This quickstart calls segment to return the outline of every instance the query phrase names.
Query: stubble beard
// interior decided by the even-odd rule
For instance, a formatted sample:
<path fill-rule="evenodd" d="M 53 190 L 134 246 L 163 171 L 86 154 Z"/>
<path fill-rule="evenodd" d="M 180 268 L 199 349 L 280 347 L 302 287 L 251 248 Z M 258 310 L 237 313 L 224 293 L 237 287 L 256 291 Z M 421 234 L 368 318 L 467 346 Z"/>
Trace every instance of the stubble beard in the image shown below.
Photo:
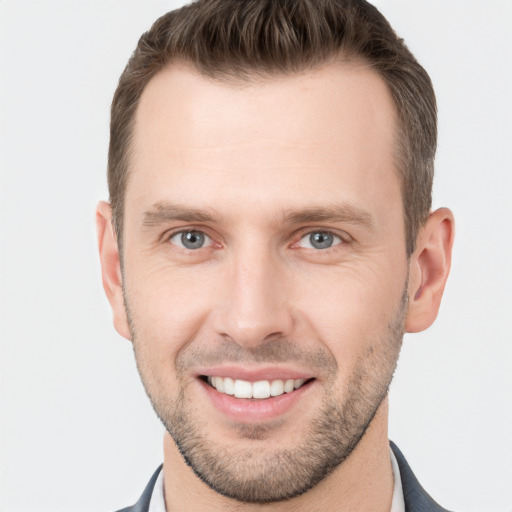
<path fill-rule="evenodd" d="M 156 413 L 171 436 L 184 459 L 198 477 L 217 493 L 240 502 L 260 504 L 282 501 L 301 495 L 322 481 L 348 457 L 364 436 L 382 402 L 387 395 L 396 366 L 402 342 L 407 308 L 407 282 L 400 305 L 383 338 L 375 342 L 361 357 L 350 378 L 344 384 L 345 394 L 342 404 L 334 391 L 334 377 L 324 381 L 325 392 L 319 412 L 306 428 L 301 442 L 293 448 L 267 450 L 264 440 L 272 435 L 272 428 L 264 425 L 238 425 L 238 441 L 227 445 L 213 442 L 208 438 L 209 426 L 194 417 L 194 404 L 186 396 L 186 387 L 182 379 L 178 397 L 173 400 L 162 390 L 138 349 L 139 344 L 130 314 L 129 315 L 133 343 L 138 369 L 146 391 Z M 270 351 L 280 357 L 271 357 L 265 348 L 255 356 L 252 352 L 246 361 L 263 360 L 270 363 L 285 360 L 294 361 L 296 351 L 293 342 L 278 340 Z M 332 355 L 324 350 L 311 355 L 311 361 L 322 361 L 329 369 L 326 375 L 337 373 L 337 364 Z"/>

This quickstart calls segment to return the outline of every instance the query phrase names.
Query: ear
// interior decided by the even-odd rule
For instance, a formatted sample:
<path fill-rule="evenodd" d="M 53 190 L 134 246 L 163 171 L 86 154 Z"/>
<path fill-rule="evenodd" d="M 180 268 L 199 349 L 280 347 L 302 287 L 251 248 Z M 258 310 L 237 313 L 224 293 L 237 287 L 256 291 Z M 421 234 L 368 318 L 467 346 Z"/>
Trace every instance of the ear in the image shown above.
<path fill-rule="evenodd" d="M 411 257 L 409 283 L 409 305 L 405 328 L 407 332 L 419 332 L 425 330 L 433 323 L 437 316 L 451 264 L 451 257 L 454 235 L 454 218 L 452 212 L 446 208 L 441 208 L 430 214 L 428 219 L 418 235 L 416 249 Z"/>
<path fill-rule="evenodd" d="M 114 326 L 119 334 L 130 340 L 130 331 L 124 301 L 122 285 L 122 277 L 119 250 L 116 236 L 112 223 L 112 210 L 109 203 L 101 201 L 97 206 L 96 215 L 98 242 L 102 273 L 103 287 L 113 311 Z"/>

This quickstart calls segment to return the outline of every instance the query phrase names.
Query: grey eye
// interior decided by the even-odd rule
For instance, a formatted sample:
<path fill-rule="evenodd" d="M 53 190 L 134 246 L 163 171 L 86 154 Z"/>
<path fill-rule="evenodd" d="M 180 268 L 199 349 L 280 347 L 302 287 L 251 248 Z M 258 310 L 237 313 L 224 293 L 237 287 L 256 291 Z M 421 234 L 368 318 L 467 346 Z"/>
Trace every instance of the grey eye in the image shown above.
<path fill-rule="evenodd" d="M 195 250 L 211 245 L 211 239 L 204 233 L 199 231 L 193 230 L 189 230 L 178 233 L 174 235 L 170 238 L 170 242 L 178 247 L 182 247 L 189 250 Z"/>
<path fill-rule="evenodd" d="M 324 231 L 316 231 L 308 234 L 301 239 L 299 246 L 306 248 L 320 250 L 329 248 L 342 242 L 340 237 L 332 233 Z"/>

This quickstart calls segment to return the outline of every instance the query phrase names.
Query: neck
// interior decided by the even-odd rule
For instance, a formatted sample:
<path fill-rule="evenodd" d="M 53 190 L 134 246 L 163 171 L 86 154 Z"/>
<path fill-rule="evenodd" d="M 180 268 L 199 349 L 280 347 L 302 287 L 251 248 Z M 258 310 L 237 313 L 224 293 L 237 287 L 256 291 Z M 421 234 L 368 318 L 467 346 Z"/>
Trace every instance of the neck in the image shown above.
<path fill-rule="evenodd" d="M 170 435 L 166 433 L 164 439 L 164 478 L 165 496 L 167 512 L 201 510 L 206 512 L 223 511 L 235 512 L 252 511 L 272 512 L 305 511 L 312 512 L 330 510 L 345 512 L 356 510 L 360 512 L 390 512 L 393 489 L 393 477 L 390 459 L 387 424 L 388 416 L 388 399 L 386 398 L 382 403 L 369 427 L 361 440 L 347 459 L 315 487 L 304 494 L 286 501 L 267 504 L 242 503 L 220 495 L 211 489 L 197 477 L 183 459 Z"/>

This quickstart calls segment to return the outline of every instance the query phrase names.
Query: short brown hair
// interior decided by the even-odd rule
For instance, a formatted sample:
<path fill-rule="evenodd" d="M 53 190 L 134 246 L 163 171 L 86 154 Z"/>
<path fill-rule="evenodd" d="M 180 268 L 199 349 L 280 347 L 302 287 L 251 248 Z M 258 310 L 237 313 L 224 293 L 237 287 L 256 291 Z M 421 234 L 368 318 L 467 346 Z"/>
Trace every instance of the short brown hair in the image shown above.
<path fill-rule="evenodd" d="M 307 71 L 340 57 L 364 60 L 384 79 L 393 95 L 399 119 L 396 156 L 401 180 L 408 256 L 414 251 L 417 232 L 429 215 L 437 134 L 437 118 L 435 94 L 428 75 L 379 11 L 365 0 L 200 0 L 159 17 L 148 32 L 143 34 L 121 77 L 112 102 L 108 170 L 108 180 L 114 225 L 120 244 L 122 238 L 124 199 L 128 179 L 129 156 L 136 110 L 143 90 L 152 77 L 173 60 L 190 64 L 206 76 L 217 79 L 250 80 L 255 77 L 270 77 Z"/>

